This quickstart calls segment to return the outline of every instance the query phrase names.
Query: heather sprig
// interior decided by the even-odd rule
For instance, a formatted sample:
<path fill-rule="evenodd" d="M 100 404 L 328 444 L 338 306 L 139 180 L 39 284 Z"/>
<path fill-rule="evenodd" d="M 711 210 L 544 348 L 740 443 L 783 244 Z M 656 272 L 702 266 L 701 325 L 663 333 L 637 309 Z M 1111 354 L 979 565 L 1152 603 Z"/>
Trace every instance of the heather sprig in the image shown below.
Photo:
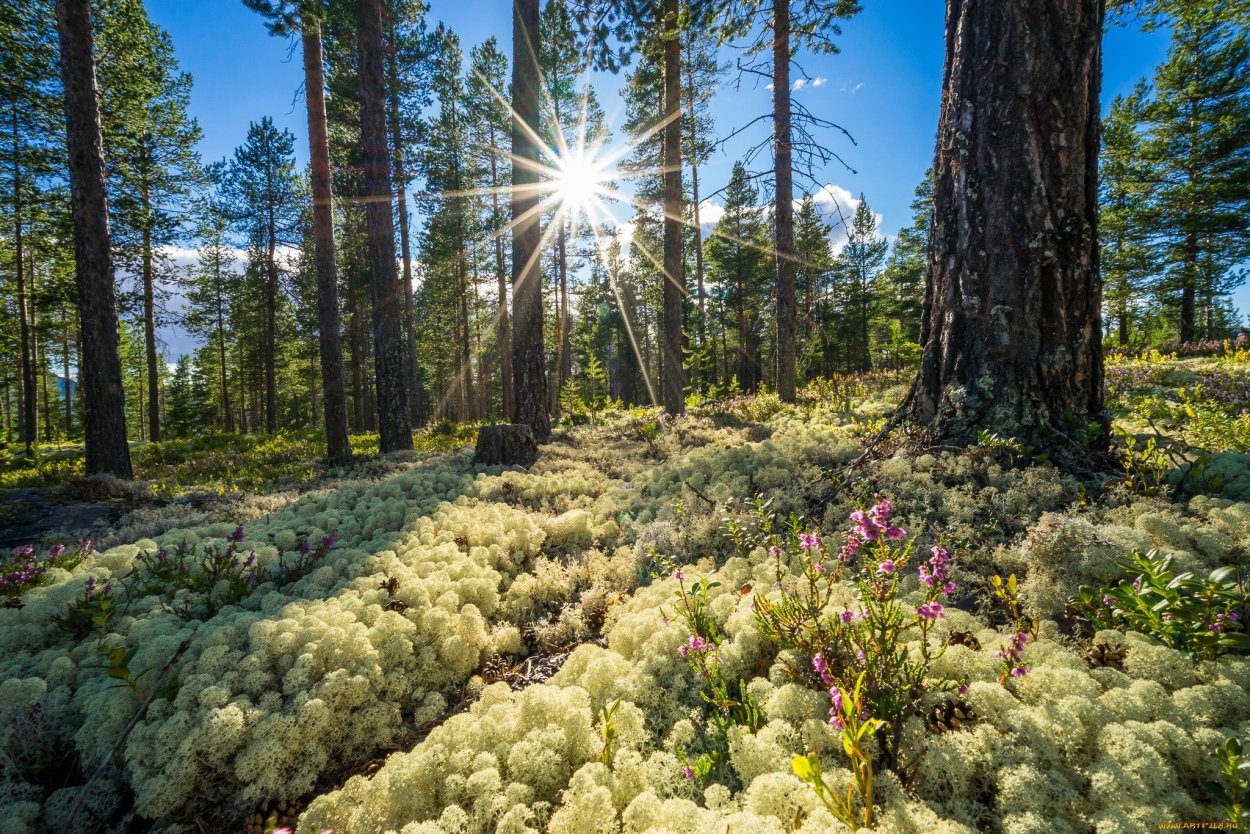
<path fill-rule="evenodd" d="M 946 646 L 934 647 L 929 635 L 935 621 L 945 616 L 943 600 L 957 588 L 949 575 L 950 553 L 941 543 L 930 548 L 930 557 L 917 569 L 925 597 L 914 610 L 898 599 L 901 583 L 915 559 L 915 541 L 891 519 L 892 507 L 888 499 L 878 496 L 873 506 L 850 513 L 851 528 L 832 559 L 811 540 L 801 540 L 794 556 L 802 567 L 797 581 L 781 582 L 774 598 L 758 592 L 754 599 L 757 627 L 775 641 L 812 658 L 825 686 L 845 692 L 860 688 L 868 714 L 880 719 L 889 732 L 878 737 L 891 768 L 898 769 L 903 720 L 917 708 L 928 691 L 952 688 L 956 683 L 945 678 L 929 679 L 932 663 Z M 854 606 L 834 611 L 831 604 L 837 586 L 845 572 L 850 572 L 858 600 Z M 918 635 L 918 651 L 908 647 L 913 635 Z M 789 554 L 774 554 L 779 561 Z"/>
<path fill-rule="evenodd" d="M 32 544 L 14 548 L 7 557 L 0 557 L 0 595 L 9 605 L 16 604 L 24 592 L 39 585 L 48 571 L 54 568 L 71 570 L 83 561 L 86 556 L 94 552 L 92 540 L 88 539 L 72 549 L 63 544 L 49 546 L 41 555 Z"/>

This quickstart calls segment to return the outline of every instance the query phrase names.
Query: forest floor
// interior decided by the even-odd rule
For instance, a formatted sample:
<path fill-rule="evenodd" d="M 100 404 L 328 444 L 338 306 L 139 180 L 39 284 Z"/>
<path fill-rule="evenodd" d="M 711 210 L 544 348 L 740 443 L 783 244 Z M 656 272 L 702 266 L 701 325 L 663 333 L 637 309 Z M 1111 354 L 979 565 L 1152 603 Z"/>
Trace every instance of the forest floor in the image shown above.
<path fill-rule="evenodd" d="M 1216 751 L 1250 733 L 1250 664 L 1243 644 L 1250 505 L 1250 355 L 1179 359 L 1153 354 L 1109 363 L 1108 389 L 1124 471 L 1083 481 L 1052 468 L 1032 450 L 991 434 L 961 453 L 893 454 L 849 470 L 905 389 L 903 375 L 875 374 L 808 386 L 796 407 L 768 395 L 697 404 L 675 421 L 648 409 L 612 409 L 561 427 L 529 471 L 474 468 L 464 428 L 425 433 L 416 453 L 363 457 L 349 470 L 322 471 L 312 437 L 204 438 L 135 447 L 140 487 L 78 480 L 72 453 L 3 463 L 3 537 L 16 549 L 0 576 L 0 831 L 260 831 L 298 823 L 298 832 L 771 832 L 847 830 L 842 798 L 859 826 L 867 809 L 830 706 L 851 701 L 892 724 L 858 749 L 873 763 L 872 826 L 881 831 L 1156 831 L 1162 823 L 1227 821 L 1233 792 Z M 866 537 L 888 497 L 891 536 Z M 803 613 L 809 600 L 836 623 L 823 632 Z M 950 588 L 930 586 L 939 547 Z M 861 550 L 843 563 L 849 534 Z M 838 721 L 862 727 L 857 710 Z M 812 666 L 815 645 L 829 667 Z"/>

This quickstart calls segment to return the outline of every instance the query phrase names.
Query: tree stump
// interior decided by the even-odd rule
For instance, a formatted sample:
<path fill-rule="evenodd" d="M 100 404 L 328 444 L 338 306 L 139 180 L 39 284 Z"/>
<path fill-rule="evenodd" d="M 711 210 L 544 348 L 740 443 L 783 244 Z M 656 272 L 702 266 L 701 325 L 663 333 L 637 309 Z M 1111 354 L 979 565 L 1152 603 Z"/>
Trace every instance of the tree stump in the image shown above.
<path fill-rule="evenodd" d="M 499 424 L 479 427 L 474 460 L 475 465 L 514 465 L 529 466 L 538 458 L 538 445 L 529 426 L 517 424 Z"/>

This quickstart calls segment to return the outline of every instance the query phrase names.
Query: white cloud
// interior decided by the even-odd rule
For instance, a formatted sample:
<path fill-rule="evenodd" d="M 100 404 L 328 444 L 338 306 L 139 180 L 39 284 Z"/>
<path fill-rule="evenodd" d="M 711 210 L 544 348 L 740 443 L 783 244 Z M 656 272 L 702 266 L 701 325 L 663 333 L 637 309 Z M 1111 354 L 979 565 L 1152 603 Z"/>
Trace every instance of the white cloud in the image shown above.
<path fill-rule="evenodd" d="M 793 82 L 791 90 L 797 91 L 802 89 L 807 85 L 808 81 L 804 78 L 800 78 Z"/>
<path fill-rule="evenodd" d="M 818 77 L 811 82 L 813 87 L 820 87 L 825 85 L 828 81 L 828 79 L 824 77 Z"/>
<path fill-rule="evenodd" d="M 849 190 L 837 184 L 827 183 L 812 195 L 817 209 L 824 221 L 830 228 L 829 238 L 835 254 L 839 254 L 846 244 L 848 237 L 847 227 L 851 224 L 860 202 Z M 883 218 L 878 212 L 874 215 L 879 228 Z"/>

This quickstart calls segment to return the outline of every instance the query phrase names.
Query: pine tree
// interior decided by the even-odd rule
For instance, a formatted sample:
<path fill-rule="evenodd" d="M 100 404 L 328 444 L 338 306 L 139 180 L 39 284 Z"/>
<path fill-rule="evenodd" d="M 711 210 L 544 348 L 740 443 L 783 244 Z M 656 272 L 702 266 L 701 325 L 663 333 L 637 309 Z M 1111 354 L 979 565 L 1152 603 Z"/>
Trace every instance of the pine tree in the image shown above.
<path fill-rule="evenodd" d="M 794 53 L 801 48 L 818 53 L 832 53 L 838 51 L 831 37 L 841 33 L 835 21 L 848 18 L 860 10 L 856 0 L 735 0 L 724 6 L 724 34 L 728 39 L 758 33 L 745 49 L 748 55 L 768 53 L 772 61 L 766 61 L 773 92 L 774 216 L 775 220 L 777 340 L 777 392 L 784 402 L 794 402 L 796 393 L 795 294 L 795 270 L 793 200 L 794 153 L 799 151 L 799 169 L 810 171 L 814 158 L 824 162 L 833 156 L 822 143 L 816 142 L 810 133 L 811 127 L 833 125 L 800 107 L 797 113 L 792 98 L 791 65 Z M 761 71 L 760 66 L 748 66 L 748 71 Z"/>
<path fill-rule="evenodd" d="M 889 245 L 887 240 L 878 236 L 876 219 L 861 193 L 852 222 L 847 231 L 848 238 L 833 267 L 838 272 L 847 291 L 843 313 L 846 319 L 855 323 L 855 343 L 849 352 L 853 369 L 861 371 L 872 370 L 872 340 L 870 336 L 872 321 L 877 310 L 876 288 L 877 278 L 887 256 Z"/>
<path fill-rule="evenodd" d="M 471 50 L 470 73 L 465 85 L 473 134 L 478 138 L 472 145 L 480 152 L 476 164 L 483 172 L 485 185 L 490 195 L 482 201 L 480 225 L 491 234 L 492 265 L 495 273 L 497 288 L 495 322 L 500 368 L 501 408 L 504 415 L 512 415 L 514 408 L 511 339 L 508 300 L 509 252 L 506 247 L 503 233 L 508 223 L 503 199 L 511 117 L 506 102 L 508 59 L 499 49 L 495 39 L 491 38 Z"/>
<path fill-rule="evenodd" d="M 724 308 L 732 317 L 737 346 L 736 378 L 743 391 L 755 391 L 763 379 L 761 356 L 762 318 L 760 312 L 767 298 L 767 274 L 768 262 L 764 222 L 758 207 L 759 195 L 741 161 L 734 164 L 730 180 L 724 194 L 724 213 L 718 221 L 706 246 L 709 272 L 721 292 Z"/>
<path fill-rule="evenodd" d="M 539 152 L 532 131 L 540 124 L 539 19 L 538 0 L 516 0 L 513 7 L 512 146 L 512 218 L 513 362 L 515 411 L 512 417 L 514 423 L 527 425 L 538 440 L 546 440 L 550 434 L 542 327 L 542 313 L 539 258 L 542 233 L 538 199 L 533 187 L 538 181 Z"/>
<path fill-rule="evenodd" d="M 1099 234 L 1104 303 L 1110 321 L 1115 322 L 1118 345 L 1126 346 L 1130 343 L 1134 310 L 1143 304 L 1148 282 L 1155 269 L 1155 251 L 1148 243 L 1150 228 L 1148 217 L 1152 174 L 1142 154 L 1141 116 L 1147 91 L 1143 83 L 1128 98 L 1118 97 L 1112 102 L 1108 116 L 1102 121 L 1102 144 L 1100 160 Z"/>
<path fill-rule="evenodd" d="M 99 70 L 107 118 L 104 125 L 114 223 L 114 244 L 122 267 L 137 277 L 145 344 L 149 438 L 155 442 L 161 439 L 160 361 L 156 339 L 159 306 L 166 294 L 162 285 L 171 278 L 172 265 L 164 252 L 183 233 L 188 199 L 202 177 L 196 146 L 202 135 L 197 121 L 188 114 L 192 79 L 178 68 L 170 35 L 152 24 L 140 0 L 109 0 L 101 5 L 101 50 L 107 57 Z"/>
<path fill-rule="evenodd" d="M 264 117 L 260 123 L 251 122 L 245 143 L 235 150 L 226 172 L 226 192 L 232 219 L 258 261 L 259 270 L 252 274 L 263 286 L 261 297 L 262 326 L 260 349 L 263 374 L 263 410 L 265 430 L 272 434 L 277 428 L 277 334 L 282 268 L 279 263 L 279 250 L 299 244 L 301 194 L 294 162 L 294 137 L 288 130 L 278 131 L 270 117 Z"/>
<path fill-rule="evenodd" d="M 912 215 L 911 225 L 902 228 L 894 239 L 889 258 L 880 276 L 883 311 L 892 328 L 897 323 L 900 343 L 909 352 L 918 350 L 921 325 L 922 302 L 924 294 L 933 197 L 931 168 L 915 190 L 911 205 Z"/>
<path fill-rule="evenodd" d="M 385 112 L 385 82 L 381 0 L 357 0 L 357 36 L 361 106 L 360 119 L 361 160 L 364 174 L 371 297 L 373 308 L 373 334 L 380 450 L 384 452 L 412 449 L 412 433 L 404 377 L 404 339 L 402 330 L 403 292 L 398 280 L 395 251 L 391 167 Z"/>
<path fill-rule="evenodd" d="M 830 372 L 824 365 L 827 347 L 823 323 L 823 313 L 828 303 L 830 277 L 834 264 L 829 238 L 830 228 L 823 220 L 813 198 L 808 194 L 801 203 L 795 219 L 796 291 L 798 309 L 796 332 L 800 383 L 806 382 L 822 373 Z"/>
<path fill-rule="evenodd" d="M 89 0 L 57 0 L 56 11 L 59 38 L 75 245 L 75 256 L 82 343 L 81 354 L 85 441 L 85 470 L 88 475 L 105 474 L 127 479 L 132 477 L 126 427 L 118 343 L 118 323 L 109 230 L 105 172 L 93 51 L 91 10 Z"/>
<path fill-rule="evenodd" d="M 1176 317 L 1178 334 L 1183 343 L 1210 336 L 1217 299 L 1230 292 L 1237 277 L 1232 268 L 1250 254 L 1250 30 L 1238 23 L 1234 3 L 1224 0 L 1212 3 L 1175 5 L 1172 22 L 1172 43 L 1167 60 L 1155 71 L 1154 96 L 1143 108 L 1143 155 L 1152 167 L 1151 178 L 1156 182 L 1146 223 L 1152 228 L 1159 260 L 1167 278 L 1162 287 L 1167 305 Z"/>

